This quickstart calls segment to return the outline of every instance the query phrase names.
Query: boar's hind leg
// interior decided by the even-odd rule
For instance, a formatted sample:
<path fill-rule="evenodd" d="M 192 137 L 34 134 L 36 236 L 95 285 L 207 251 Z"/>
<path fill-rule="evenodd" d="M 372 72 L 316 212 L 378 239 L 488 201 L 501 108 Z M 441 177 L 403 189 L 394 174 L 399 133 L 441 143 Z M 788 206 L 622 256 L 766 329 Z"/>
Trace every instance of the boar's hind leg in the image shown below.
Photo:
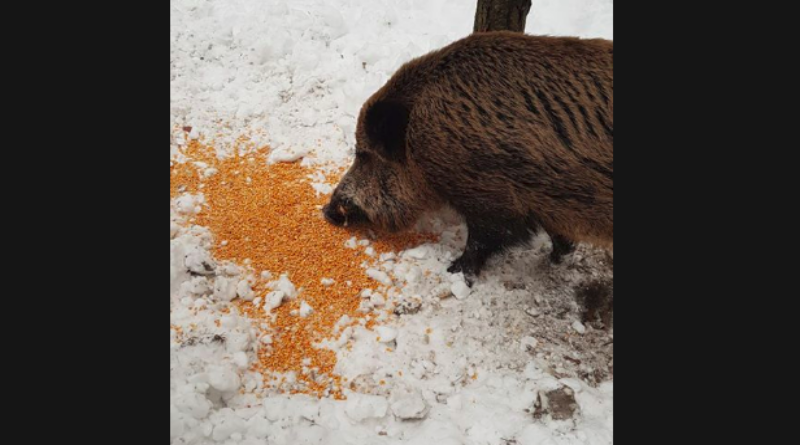
<path fill-rule="evenodd" d="M 454 261 L 448 269 L 451 273 L 463 272 L 469 283 L 479 274 L 487 261 L 491 256 L 501 250 L 528 240 L 531 235 L 531 231 L 536 229 L 522 221 L 506 220 L 499 220 L 495 217 L 491 220 L 471 218 L 467 217 L 468 237 L 465 250 L 461 257 Z"/>
<path fill-rule="evenodd" d="M 563 236 L 551 233 L 552 249 L 550 256 L 550 261 L 554 264 L 560 264 L 562 261 L 564 256 L 572 253 L 575 249 L 575 243 Z"/>

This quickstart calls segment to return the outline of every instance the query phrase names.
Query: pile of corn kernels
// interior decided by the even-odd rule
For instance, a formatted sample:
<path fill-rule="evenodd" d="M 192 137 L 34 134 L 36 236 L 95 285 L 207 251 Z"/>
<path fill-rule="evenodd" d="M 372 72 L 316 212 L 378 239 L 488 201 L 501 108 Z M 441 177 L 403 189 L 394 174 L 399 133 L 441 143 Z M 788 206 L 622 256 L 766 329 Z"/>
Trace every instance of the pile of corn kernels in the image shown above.
<path fill-rule="evenodd" d="M 182 153 L 188 161 L 171 163 L 170 193 L 173 198 L 183 193 L 203 193 L 206 205 L 189 223 L 208 227 L 214 236 L 216 260 L 232 260 L 251 272 L 253 299 L 234 301 L 263 332 L 258 351 L 258 360 L 252 369 L 263 374 L 266 387 L 282 391 L 287 387 L 286 376 L 293 376 L 289 392 L 342 398 L 343 380 L 334 373 L 336 352 L 317 346 L 320 341 L 333 338 L 347 324 L 362 323 L 370 329 L 375 322 L 375 312 L 364 312 L 359 294 L 365 289 L 375 288 L 378 283 L 366 275 L 364 265 L 374 262 L 376 254 L 401 250 L 431 239 L 422 235 L 409 233 L 385 235 L 370 243 L 372 256 L 352 246 L 354 236 L 363 239 L 365 235 L 332 226 L 322 218 L 320 209 L 328 197 L 316 195 L 308 180 L 313 171 L 295 163 L 267 165 L 269 148 L 236 149 L 234 156 L 218 159 L 212 146 L 193 140 L 184 147 Z M 267 284 L 283 273 L 298 288 L 298 295 L 275 308 L 265 308 L 263 303 L 271 290 Z M 390 314 L 393 307 L 389 305 L 381 309 Z"/>

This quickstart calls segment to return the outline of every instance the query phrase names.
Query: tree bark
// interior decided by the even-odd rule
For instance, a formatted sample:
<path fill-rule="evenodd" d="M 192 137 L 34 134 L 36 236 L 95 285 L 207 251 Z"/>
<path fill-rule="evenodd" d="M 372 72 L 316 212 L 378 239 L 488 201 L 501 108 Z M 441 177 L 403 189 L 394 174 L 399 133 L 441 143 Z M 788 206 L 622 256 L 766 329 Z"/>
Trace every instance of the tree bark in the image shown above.
<path fill-rule="evenodd" d="M 531 0 L 478 0 L 473 33 L 474 32 L 499 31 L 504 30 L 519 32 L 524 32 L 526 22 L 526 18 L 531 8 Z"/>

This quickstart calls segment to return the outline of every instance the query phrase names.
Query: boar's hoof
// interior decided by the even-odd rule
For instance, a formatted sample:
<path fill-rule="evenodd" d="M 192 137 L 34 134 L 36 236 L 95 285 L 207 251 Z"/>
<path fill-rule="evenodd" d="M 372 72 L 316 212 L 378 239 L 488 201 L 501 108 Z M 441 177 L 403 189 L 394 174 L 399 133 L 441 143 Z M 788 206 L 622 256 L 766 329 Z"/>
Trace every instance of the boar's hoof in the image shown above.
<path fill-rule="evenodd" d="M 447 272 L 455 274 L 460 272 L 464 274 L 465 282 L 471 288 L 479 271 L 477 269 L 474 261 L 466 253 L 449 265 Z"/>
<path fill-rule="evenodd" d="M 553 247 L 549 258 L 552 264 L 561 264 L 563 260 L 564 256 L 568 255 L 574 252 L 576 248 L 576 246 L 574 242 L 560 235 L 551 235 L 551 238 Z"/>

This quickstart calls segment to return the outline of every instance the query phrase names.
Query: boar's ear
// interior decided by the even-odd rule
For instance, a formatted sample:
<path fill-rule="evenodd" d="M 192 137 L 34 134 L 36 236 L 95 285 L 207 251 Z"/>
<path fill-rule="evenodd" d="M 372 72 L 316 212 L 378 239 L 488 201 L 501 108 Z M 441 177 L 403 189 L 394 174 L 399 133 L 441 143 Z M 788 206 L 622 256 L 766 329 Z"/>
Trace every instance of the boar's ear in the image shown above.
<path fill-rule="evenodd" d="M 382 100 L 373 104 L 366 110 L 365 119 L 365 129 L 370 142 L 380 151 L 383 156 L 390 160 L 401 161 L 405 159 L 406 131 L 409 118 L 409 110 L 404 104 L 393 100 Z"/>

